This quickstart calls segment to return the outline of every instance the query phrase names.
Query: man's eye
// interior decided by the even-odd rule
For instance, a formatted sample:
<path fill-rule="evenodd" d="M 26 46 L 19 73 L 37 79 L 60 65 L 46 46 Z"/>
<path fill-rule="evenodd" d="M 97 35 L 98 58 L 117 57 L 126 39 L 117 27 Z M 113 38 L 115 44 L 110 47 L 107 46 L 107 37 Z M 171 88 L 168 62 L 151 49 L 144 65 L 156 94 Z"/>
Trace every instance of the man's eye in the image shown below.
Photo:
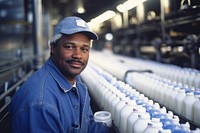
<path fill-rule="evenodd" d="M 86 53 L 87 52 L 90 50 L 87 48 L 81 48 L 82 52 Z"/>
<path fill-rule="evenodd" d="M 73 49 L 73 46 L 67 46 L 69 45 L 65 46 L 65 48 L 69 49 Z"/>

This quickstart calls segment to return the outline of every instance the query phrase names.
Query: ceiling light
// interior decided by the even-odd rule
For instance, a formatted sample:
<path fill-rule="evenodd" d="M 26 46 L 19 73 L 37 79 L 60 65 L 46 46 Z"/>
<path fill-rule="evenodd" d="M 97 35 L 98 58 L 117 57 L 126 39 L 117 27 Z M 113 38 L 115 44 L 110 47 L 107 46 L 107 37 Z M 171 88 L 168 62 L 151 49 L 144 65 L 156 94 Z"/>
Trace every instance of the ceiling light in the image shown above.
<path fill-rule="evenodd" d="M 108 20 L 116 15 L 116 13 L 114 11 L 110 10 L 107 11 L 93 19 L 88 23 L 90 25 L 94 25 L 99 24 L 103 22 Z"/>
<path fill-rule="evenodd" d="M 124 12 L 133 8 L 141 4 L 147 0 L 127 0 L 127 1 L 122 4 L 121 4 L 116 7 L 119 12 Z"/>
<path fill-rule="evenodd" d="M 81 14 L 85 12 L 85 9 L 83 7 L 79 7 L 77 11 L 77 12 Z"/>
<path fill-rule="evenodd" d="M 75 7 L 74 8 L 76 13 L 82 14 L 85 13 L 84 2 L 83 0 L 76 0 L 74 1 L 75 5 L 74 4 Z"/>
<path fill-rule="evenodd" d="M 113 35 L 111 33 L 107 33 L 105 36 L 105 39 L 109 41 L 113 39 Z"/>

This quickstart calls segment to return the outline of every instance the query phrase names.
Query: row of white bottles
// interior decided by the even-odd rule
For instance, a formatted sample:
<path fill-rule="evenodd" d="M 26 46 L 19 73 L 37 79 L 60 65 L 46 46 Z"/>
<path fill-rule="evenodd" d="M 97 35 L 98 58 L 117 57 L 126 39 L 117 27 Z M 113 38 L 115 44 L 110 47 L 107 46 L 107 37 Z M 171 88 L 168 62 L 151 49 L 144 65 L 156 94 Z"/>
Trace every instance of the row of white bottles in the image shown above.
<path fill-rule="evenodd" d="M 174 65 L 170 64 L 166 64 L 150 60 L 145 60 L 136 58 L 120 57 L 119 56 L 115 58 L 120 58 L 118 59 L 123 60 L 123 64 L 129 66 L 135 66 L 131 69 L 135 69 L 135 67 L 140 68 L 142 70 L 150 70 L 154 72 L 155 74 L 160 75 L 160 76 L 177 82 L 181 82 L 182 84 L 186 84 L 190 86 L 194 86 L 196 88 L 200 88 L 200 71 L 196 69 L 188 68 L 184 68 Z M 110 62 L 109 60 L 108 62 Z"/>
<path fill-rule="evenodd" d="M 107 73 L 96 66 L 89 65 L 86 69 L 82 74 L 81 76 L 83 80 L 89 87 L 91 93 L 97 102 L 101 107 L 102 109 L 110 112 L 112 116 L 113 122 L 113 123 L 116 127 L 121 133 L 130 133 L 134 132 L 134 130 L 138 130 L 139 126 L 135 129 L 133 124 L 136 124 L 136 121 L 145 114 L 148 115 L 149 120 L 147 124 L 142 124 L 149 128 L 153 128 L 158 127 L 155 125 L 162 125 L 160 124 L 156 124 L 154 123 L 156 118 L 160 118 L 160 115 L 168 116 L 169 114 L 170 113 L 166 113 L 166 109 L 164 108 L 160 108 L 159 104 L 154 102 L 140 93 L 129 85 L 117 80 L 117 79 L 108 73 Z M 163 128 L 161 130 L 160 127 L 158 131 L 163 131 L 168 130 Z M 92 79 L 89 75 L 93 75 Z M 152 129 L 148 129 L 147 131 L 150 130 L 154 130 Z M 88 81 L 88 77 L 90 77 L 89 79 Z M 167 119 L 171 119 L 170 117 Z M 172 123 L 175 125 L 177 124 Z M 147 126 L 149 125 L 150 127 Z"/>
<path fill-rule="evenodd" d="M 161 76 L 161 77 L 169 79 L 178 83 L 179 82 L 183 83 L 181 84 L 186 84 L 189 86 L 193 86 L 196 88 L 200 88 L 200 71 L 196 69 L 190 68 L 184 68 L 174 65 L 170 64 L 166 64 L 150 60 L 147 60 L 130 57 L 126 57 L 113 54 L 108 55 L 110 56 L 105 55 L 101 52 L 96 51 L 92 51 L 91 54 L 94 56 L 91 56 L 90 61 L 100 66 L 105 70 L 118 77 L 116 78 L 123 80 L 126 71 L 129 70 L 150 70 L 154 72 L 156 74 Z M 105 61 L 105 56 L 107 57 Z M 117 66 L 118 67 L 113 67 L 113 66 Z M 95 59 L 99 58 L 98 59 L 98 60 Z"/>
<path fill-rule="evenodd" d="M 195 91 L 194 88 L 189 88 L 188 86 L 184 86 L 180 84 L 176 84 L 165 79 L 161 80 L 162 79 L 158 76 L 154 74 L 147 74 L 133 73 L 129 75 L 128 75 L 126 80 L 129 84 L 135 86 L 133 87 L 155 101 L 159 101 L 159 103 L 179 114 L 192 121 L 198 125 L 200 125 L 200 118 L 198 113 L 200 106 L 199 108 L 200 102 L 200 91 Z"/>
<path fill-rule="evenodd" d="M 163 124 L 161 123 L 159 118 L 151 118 L 153 119 L 149 122 L 148 123 L 148 124 L 143 133 L 156 133 L 163 129 L 162 126 L 163 128 Z"/>

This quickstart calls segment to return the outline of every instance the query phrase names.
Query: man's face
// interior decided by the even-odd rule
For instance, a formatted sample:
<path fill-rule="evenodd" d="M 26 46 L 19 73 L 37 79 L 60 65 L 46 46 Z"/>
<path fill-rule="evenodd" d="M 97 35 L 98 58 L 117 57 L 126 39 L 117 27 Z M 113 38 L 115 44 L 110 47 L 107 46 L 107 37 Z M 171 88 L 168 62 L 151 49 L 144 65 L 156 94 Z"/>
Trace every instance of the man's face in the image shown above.
<path fill-rule="evenodd" d="M 63 35 L 60 39 L 56 45 L 57 46 L 52 45 L 51 47 L 51 51 L 52 55 L 51 56 L 55 64 L 65 77 L 69 80 L 74 78 L 74 77 L 82 72 L 86 66 L 88 62 L 89 56 L 90 44 L 91 42 L 89 38 L 85 35 L 81 33 L 77 33 L 69 36 Z"/>

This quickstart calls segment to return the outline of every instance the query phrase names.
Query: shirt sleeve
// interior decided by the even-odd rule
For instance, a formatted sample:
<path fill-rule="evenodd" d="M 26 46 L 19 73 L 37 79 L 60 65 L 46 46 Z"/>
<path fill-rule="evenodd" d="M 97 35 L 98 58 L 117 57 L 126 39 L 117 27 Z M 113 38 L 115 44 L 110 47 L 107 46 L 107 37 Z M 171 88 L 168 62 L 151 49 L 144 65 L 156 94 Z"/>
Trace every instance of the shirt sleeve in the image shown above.
<path fill-rule="evenodd" d="M 59 114 L 55 109 L 41 105 L 42 106 L 36 106 L 30 107 L 26 109 L 22 110 L 15 114 L 15 115 L 12 121 L 12 132 L 15 133 L 62 133 L 64 132 L 61 126 L 62 125 L 59 118 Z"/>

